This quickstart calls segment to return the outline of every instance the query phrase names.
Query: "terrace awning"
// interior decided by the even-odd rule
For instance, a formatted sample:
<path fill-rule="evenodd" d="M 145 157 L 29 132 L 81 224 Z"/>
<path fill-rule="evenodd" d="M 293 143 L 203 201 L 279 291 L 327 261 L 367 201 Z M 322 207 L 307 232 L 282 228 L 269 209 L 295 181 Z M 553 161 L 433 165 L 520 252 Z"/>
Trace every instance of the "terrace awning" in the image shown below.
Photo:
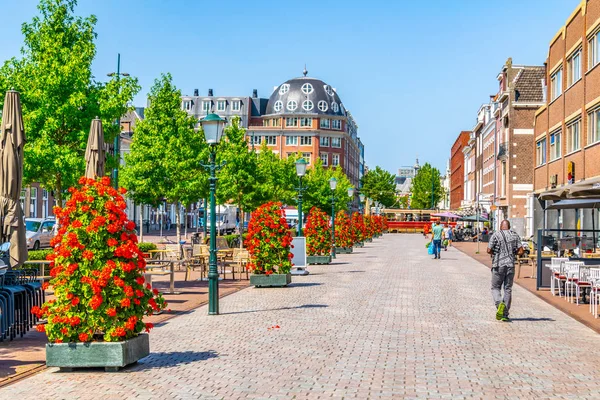
<path fill-rule="evenodd" d="M 554 210 L 565 209 L 593 209 L 600 208 L 600 198 L 596 198 L 592 199 L 567 199 L 559 201 L 545 208 L 548 210 L 556 209 Z"/>

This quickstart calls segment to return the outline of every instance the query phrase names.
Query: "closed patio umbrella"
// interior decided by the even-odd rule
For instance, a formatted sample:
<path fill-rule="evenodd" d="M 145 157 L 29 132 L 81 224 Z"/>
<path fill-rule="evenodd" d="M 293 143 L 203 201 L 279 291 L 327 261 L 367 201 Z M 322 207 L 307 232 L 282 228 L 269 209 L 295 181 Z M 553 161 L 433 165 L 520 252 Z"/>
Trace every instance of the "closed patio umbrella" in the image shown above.
<path fill-rule="evenodd" d="M 3 110 L 0 137 L 0 219 L 1 223 L 0 242 L 4 243 L 10 240 L 10 263 L 13 268 L 22 265 L 27 259 L 27 249 L 23 213 L 20 202 L 20 196 L 22 187 L 23 167 L 23 148 L 25 141 L 25 137 L 21 106 L 19 93 L 11 89 L 6 94 Z"/>
<path fill-rule="evenodd" d="M 104 176 L 105 159 L 104 150 L 104 137 L 102 123 L 100 119 L 97 118 L 92 121 L 86 149 L 85 156 L 86 165 L 85 176 L 93 179 Z"/>

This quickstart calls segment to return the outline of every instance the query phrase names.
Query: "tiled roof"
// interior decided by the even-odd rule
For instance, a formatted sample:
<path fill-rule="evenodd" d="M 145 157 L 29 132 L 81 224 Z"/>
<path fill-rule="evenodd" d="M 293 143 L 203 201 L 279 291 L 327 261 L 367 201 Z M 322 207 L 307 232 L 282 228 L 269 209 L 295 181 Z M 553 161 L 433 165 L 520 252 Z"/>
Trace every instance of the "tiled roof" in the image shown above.
<path fill-rule="evenodd" d="M 515 86 L 515 101 L 523 103 L 540 103 L 544 101 L 542 82 L 545 78 L 545 67 L 526 67 L 521 70 L 515 79 L 514 88 Z"/>

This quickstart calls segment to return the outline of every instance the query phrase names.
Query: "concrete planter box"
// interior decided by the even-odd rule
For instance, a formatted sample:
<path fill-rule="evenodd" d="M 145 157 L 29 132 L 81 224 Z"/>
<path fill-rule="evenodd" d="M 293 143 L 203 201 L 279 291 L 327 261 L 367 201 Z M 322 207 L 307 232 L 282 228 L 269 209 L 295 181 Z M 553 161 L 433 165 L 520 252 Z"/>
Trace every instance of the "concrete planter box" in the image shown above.
<path fill-rule="evenodd" d="M 49 367 L 60 367 L 61 371 L 70 371 L 74 368 L 104 367 L 106 372 L 116 372 L 120 368 L 133 363 L 149 355 L 150 351 L 149 344 L 149 336 L 146 334 L 140 334 L 139 336 L 122 342 L 100 342 L 78 343 L 50 343 L 46 344 L 46 365 Z"/>
<path fill-rule="evenodd" d="M 291 283 L 291 274 L 273 274 L 269 275 L 263 274 L 250 274 L 250 284 L 256 287 L 284 287 Z"/>
<path fill-rule="evenodd" d="M 354 244 L 354 248 L 355 247 L 361 248 L 364 247 L 364 242 L 358 242 Z"/>
<path fill-rule="evenodd" d="M 349 254 L 353 252 L 353 247 L 346 248 L 336 247 L 336 254 Z"/>
<path fill-rule="evenodd" d="M 331 255 L 312 255 L 307 256 L 307 264 L 330 264 L 332 260 Z"/>

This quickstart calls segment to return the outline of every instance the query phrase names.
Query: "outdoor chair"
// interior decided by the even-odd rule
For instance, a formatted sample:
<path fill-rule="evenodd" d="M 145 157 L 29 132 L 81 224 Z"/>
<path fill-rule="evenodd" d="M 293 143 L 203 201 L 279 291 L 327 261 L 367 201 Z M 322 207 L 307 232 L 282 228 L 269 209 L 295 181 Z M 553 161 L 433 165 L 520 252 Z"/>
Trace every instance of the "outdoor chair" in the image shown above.
<path fill-rule="evenodd" d="M 189 280 L 188 279 L 190 270 L 192 271 L 197 268 L 199 268 L 201 272 L 201 280 L 204 276 L 204 273 L 206 269 L 205 257 L 199 254 L 197 255 L 194 254 L 194 247 L 185 252 L 185 266 L 186 270 L 185 281 Z M 195 247 L 200 245 L 194 245 Z"/>
<path fill-rule="evenodd" d="M 565 292 L 566 294 L 565 299 L 570 302 L 572 302 L 572 298 L 574 294 L 579 294 L 579 288 L 578 283 L 580 276 L 580 267 L 584 266 L 584 262 L 573 261 L 569 261 L 564 263 L 564 270 L 566 278 L 565 285 Z M 578 298 L 577 301 L 578 304 Z"/>
<path fill-rule="evenodd" d="M 11 340 L 18 334 L 22 337 L 26 331 L 28 315 L 31 308 L 28 302 L 28 296 L 27 289 L 19 284 L 19 274 L 13 271 L 9 271 L 4 274 L 4 279 L 3 286 L 0 288 L 4 293 L 8 294 L 9 302 L 9 311 L 12 315 Z"/>
<path fill-rule="evenodd" d="M 14 321 L 14 308 L 10 308 L 11 304 L 8 294 L 2 290 L 4 283 L 4 271 L 0 270 L 0 342 L 9 337 L 12 339 L 11 329 L 13 325 Z"/>
<path fill-rule="evenodd" d="M 562 284 L 566 279 L 563 273 L 564 263 L 570 260 L 567 258 L 559 258 L 555 257 L 551 259 L 551 263 L 549 267 L 552 275 L 551 280 L 551 292 L 554 297 L 557 285 L 558 287 L 559 296 L 563 297 L 562 296 Z"/>
<path fill-rule="evenodd" d="M 595 316 L 593 317 L 598 318 L 598 297 L 600 294 L 600 268 L 589 268 L 589 280 L 591 284 L 589 297 L 590 301 L 589 300 L 590 306 L 590 312 Z"/>

